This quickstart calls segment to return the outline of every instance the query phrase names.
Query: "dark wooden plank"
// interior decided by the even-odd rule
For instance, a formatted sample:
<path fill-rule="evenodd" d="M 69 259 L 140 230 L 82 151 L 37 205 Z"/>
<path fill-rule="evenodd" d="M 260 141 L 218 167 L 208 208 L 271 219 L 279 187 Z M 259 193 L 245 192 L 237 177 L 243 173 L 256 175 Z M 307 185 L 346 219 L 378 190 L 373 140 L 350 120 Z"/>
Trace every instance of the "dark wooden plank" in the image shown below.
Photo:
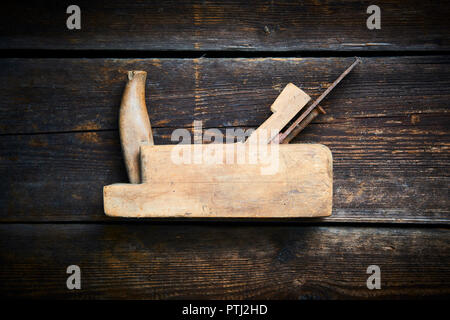
<path fill-rule="evenodd" d="M 95 225 L 60 224 L 18 225 L 0 225 L 0 259 L 1 263 L 0 282 L 0 295 L 8 297 L 57 298 L 65 299 L 106 298 L 129 299 L 168 299 L 179 298 L 216 299 L 284 299 L 403 298 L 448 297 L 450 293 L 450 233 L 445 229 L 416 229 L 333 227 L 190 225 Z M 66 267 L 77 264 L 81 269 L 81 290 L 66 290 Z M 381 270 L 381 290 L 370 290 L 365 286 L 369 275 L 365 272 L 369 265 L 378 265 Z"/>
<path fill-rule="evenodd" d="M 4 84 L 0 94 L 0 134 L 4 134 L 117 129 L 118 111 L 128 69 L 142 69 L 148 72 L 147 91 L 146 95 L 151 122 L 154 127 L 191 127 L 193 120 L 202 120 L 204 127 L 259 126 L 270 114 L 269 107 L 286 84 L 292 81 L 314 98 L 324 91 L 353 60 L 353 58 L 264 58 L 260 59 L 8 59 L 0 60 L 0 82 Z M 448 102 L 450 98 L 450 58 L 445 56 L 401 57 L 366 58 L 330 96 L 322 105 L 327 108 L 328 114 L 317 121 L 334 123 L 346 121 L 350 118 L 387 119 L 408 124 L 413 128 L 431 124 L 426 118 L 438 116 L 439 122 L 432 124 L 439 127 L 448 123 L 447 117 L 439 117 L 448 114 Z"/>
<path fill-rule="evenodd" d="M 332 149 L 334 160 L 334 183 L 333 216 L 319 221 L 371 222 L 450 223 L 450 201 L 448 196 L 449 170 L 448 133 L 437 132 L 429 126 L 427 132 L 419 130 L 412 134 L 412 129 L 379 122 L 369 126 L 363 121 L 354 121 L 348 124 L 311 124 L 296 142 L 322 142 Z M 0 221 L 88 221 L 113 220 L 103 215 L 102 187 L 108 184 L 127 181 L 117 131 L 8 136 L 0 136 L 0 170 L 2 177 L 0 184 Z M 171 129 L 156 128 L 154 132 L 156 144 L 170 143 Z M 436 117 L 430 122 L 439 121 Z M 298 219 L 303 222 L 311 220 Z"/>
<path fill-rule="evenodd" d="M 118 129 L 118 109 L 126 79 L 126 71 L 134 69 L 148 70 L 147 93 L 147 102 L 152 113 L 152 124 L 156 127 L 165 125 L 180 126 L 191 125 L 193 120 L 194 82 L 193 68 L 194 62 L 190 60 L 176 59 L 163 60 L 155 59 L 148 60 L 84 59 L 6 59 L 0 61 L 0 79 L 7 86 L 0 109 L 0 133 L 18 133 L 112 129 Z"/>
<path fill-rule="evenodd" d="M 313 96 L 318 96 L 352 59 L 321 58 L 307 59 L 220 59 L 78 60 L 12 59 L 0 61 L 2 78 L 6 88 L 0 92 L 2 99 L 0 126 L 4 135 L 0 137 L 0 209 L 2 221 L 96 221 L 106 219 L 102 213 L 102 185 L 126 181 L 116 128 L 118 109 L 125 70 L 133 68 L 149 69 L 149 107 L 157 144 L 170 143 L 170 133 L 177 127 L 190 127 L 194 119 L 202 119 L 205 127 L 256 127 L 270 114 L 269 106 L 286 83 L 292 80 Z M 316 119 L 294 142 L 321 142 L 330 147 L 334 156 L 334 209 L 332 217 L 323 221 L 449 223 L 449 129 L 448 105 L 450 82 L 448 69 L 450 59 L 446 57 L 403 57 L 399 58 L 368 58 L 323 104 L 329 113 Z M 47 135 L 43 134 L 9 135 L 15 132 L 37 133 L 57 130 L 80 131 Z M 14 73 L 24 80 L 18 81 Z"/>
<path fill-rule="evenodd" d="M 356 0 L 331 2 L 313 1 L 269 1 L 251 2 L 243 0 L 233 1 L 150 1 L 146 2 L 120 1 L 81 1 L 76 1 L 81 9 L 81 30 L 70 31 L 66 27 L 66 8 L 72 3 L 63 1 L 35 2 L 25 5 L 15 2 L 5 3 L 0 14 L 0 49 L 84 49 L 155 50 L 231 50 L 254 51 L 330 50 L 359 51 L 408 50 L 446 50 L 450 48 L 449 33 L 449 6 L 439 1 L 427 1 L 409 0 L 400 2 L 393 0 L 381 0 L 376 3 L 381 9 L 381 30 L 367 30 L 366 21 L 369 16 L 366 11 L 371 2 Z"/>

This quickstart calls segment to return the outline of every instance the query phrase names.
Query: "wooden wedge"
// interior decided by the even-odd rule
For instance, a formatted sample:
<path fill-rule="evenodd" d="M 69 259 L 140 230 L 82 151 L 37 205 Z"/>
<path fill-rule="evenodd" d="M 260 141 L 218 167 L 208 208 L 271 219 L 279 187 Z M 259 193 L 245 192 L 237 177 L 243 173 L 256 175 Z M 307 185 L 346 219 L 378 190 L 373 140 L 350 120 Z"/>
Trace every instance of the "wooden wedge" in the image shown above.
<path fill-rule="evenodd" d="M 296 115 L 311 99 L 305 92 L 290 82 L 282 91 L 271 106 L 272 115 L 254 131 L 246 141 L 246 143 L 253 143 L 268 144 Z"/>

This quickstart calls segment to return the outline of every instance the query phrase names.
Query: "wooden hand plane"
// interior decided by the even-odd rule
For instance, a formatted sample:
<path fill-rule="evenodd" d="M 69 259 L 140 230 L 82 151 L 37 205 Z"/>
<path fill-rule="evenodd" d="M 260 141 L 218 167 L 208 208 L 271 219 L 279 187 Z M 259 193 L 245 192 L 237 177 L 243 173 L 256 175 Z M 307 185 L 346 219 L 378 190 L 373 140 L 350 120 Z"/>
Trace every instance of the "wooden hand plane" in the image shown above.
<path fill-rule="evenodd" d="M 105 186 L 103 190 L 105 213 L 110 216 L 125 217 L 189 217 L 204 218 L 208 217 L 237 218 L 319 217 L 332 215 L 332 154 L 326 146 L 317 144 L 274 144 L 274 138 L 309 101 L 310 97 L 299 88 L 292 84 L 286 86 L 271 107 L 273 114 L 256 130 L 252 133 L 245 143 L 241 142 L 224 144 L 154 145 L 144 94 L 146 73 L 142 71 L 131 71 L 128 76 L 128 80 L 121 103 L 119 125 L 122 149 L 130 183 L 126 184 L 122 183 Z"/>

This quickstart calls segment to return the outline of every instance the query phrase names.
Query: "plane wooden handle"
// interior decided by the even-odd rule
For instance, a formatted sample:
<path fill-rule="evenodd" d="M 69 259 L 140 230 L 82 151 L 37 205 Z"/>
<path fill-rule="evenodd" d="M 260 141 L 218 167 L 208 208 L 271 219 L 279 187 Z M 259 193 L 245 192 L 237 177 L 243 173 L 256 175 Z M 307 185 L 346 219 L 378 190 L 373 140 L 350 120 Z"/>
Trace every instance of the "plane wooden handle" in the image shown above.
<path fill-rule="evenodd" d="M 124 91 L 120 108 L 119 121 L 119 127 L 122 150 L 130 183 L 136 184 L 141 182 L 140 171 L 140 145 L 154 145 L 150 122 L 145 102 L 145 85 L 147 73 L 144 71 L 128 71 L 128 81 Z"/>

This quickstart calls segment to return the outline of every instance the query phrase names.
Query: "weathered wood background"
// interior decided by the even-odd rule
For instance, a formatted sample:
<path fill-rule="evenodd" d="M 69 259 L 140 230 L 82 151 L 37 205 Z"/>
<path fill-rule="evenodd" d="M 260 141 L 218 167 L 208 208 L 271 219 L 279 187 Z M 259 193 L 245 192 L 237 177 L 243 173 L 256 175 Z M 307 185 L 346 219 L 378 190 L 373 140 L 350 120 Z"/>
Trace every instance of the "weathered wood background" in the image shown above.
<path fill-rule="evenodd" d="M 78 1 L 82 14 L 82 30 L 70 31 L 65 27 L 67 2 L 21 4 L 11 2 L 1 6 L 0 24 L 0 140 L 0 295 L 9 297 L 60 298 L 277 298 L 302 299 L 450 297 L 450 199 L 449 195 L 450 139 L 449 101 L 450 97 L 450 5 L 435 1 L 378 1 L 382 14 L 382 30 L 366 29 L 368 1 L 231 1 L 105 2 L 107 1 Z M 334 209 L 331 218 L 265 221 L 133 220 L 107 218 L 102 211 L 102 185 L 126 181 L 117 128 L 119 104 L 128 69 L 147 70 L 147 104 L 157 144 L 171 143 L 171 132 L 176 128 L 192 128 L 192 120 L 203 120 L 203 128 L 255 128 L 270 115 L 269 107 L 286 83 L 293 82 L 316 99 L 353 60 L 352 55 L 361 55 L 363 61 L 322 104 L 328 113 L 316 119 L 293 143 L 323 143 L 331 148 L 334 158 Z M 77 263 L 82 269 L 82 291 L 66 290 L 66 266 Z M 382 271 L 382 290 L 368 290 L 366 268 L 375 263 Z"/>

